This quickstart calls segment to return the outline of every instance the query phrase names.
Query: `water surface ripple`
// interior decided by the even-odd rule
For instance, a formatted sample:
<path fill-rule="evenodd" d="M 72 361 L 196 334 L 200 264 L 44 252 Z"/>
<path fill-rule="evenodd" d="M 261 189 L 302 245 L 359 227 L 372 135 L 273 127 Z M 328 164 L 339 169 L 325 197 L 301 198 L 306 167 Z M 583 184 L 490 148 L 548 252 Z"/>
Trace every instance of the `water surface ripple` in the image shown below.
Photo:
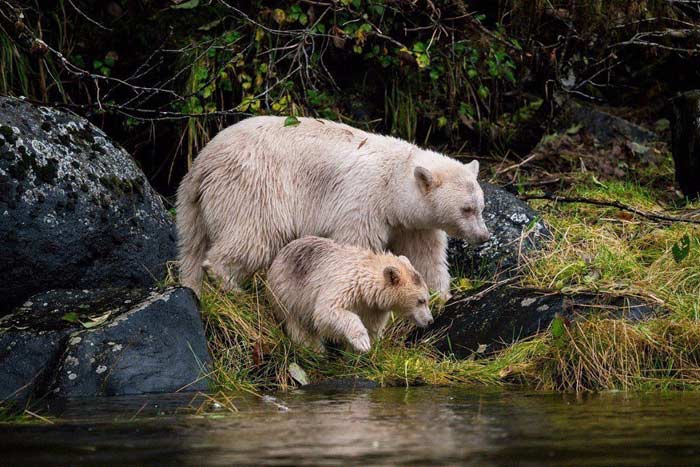
<path fill-rule="evenodd" d="M 194 409 L 203 403 L 184 395 L 120 398 L 52 403 L 48 411 L 62 417 L 55 425 L 0 425 L 0 465 L 238 465 L 242 464 L 323 465 L 522 465 L 593 466 L 700 465 L 700 394 L 634 394 L 608 393 L 583 397 L 568 395 L 483 390 L 479 389 L 422 387 L 379 389 L 332 393 L 302 390 L 277 395 L 275 400 L 246 396 L 235 399 L 239 412 L 231 413 L 220 409 L 197 414 Z"/>

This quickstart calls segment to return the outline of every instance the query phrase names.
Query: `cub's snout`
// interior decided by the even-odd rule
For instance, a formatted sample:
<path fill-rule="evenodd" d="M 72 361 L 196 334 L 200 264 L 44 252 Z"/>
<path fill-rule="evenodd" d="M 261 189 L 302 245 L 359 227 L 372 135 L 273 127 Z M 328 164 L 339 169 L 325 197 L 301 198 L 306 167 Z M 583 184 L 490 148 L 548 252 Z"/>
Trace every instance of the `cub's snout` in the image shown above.
<path fill-rule="evenodd" d="M 484 227 L 485 228 L 481 229 L 474 235 L 473 242 L 476 245 L 480 245 L 486 243 L 491 237 L 491 233 Z"/>
<path fill-rule="evenodd" d="M 428 307 L 426 307 L 415 310 L 410 316 L 416 325 L 421 328 L 425 328 L 431 325 L 434 321 L 431 313 Z"/>

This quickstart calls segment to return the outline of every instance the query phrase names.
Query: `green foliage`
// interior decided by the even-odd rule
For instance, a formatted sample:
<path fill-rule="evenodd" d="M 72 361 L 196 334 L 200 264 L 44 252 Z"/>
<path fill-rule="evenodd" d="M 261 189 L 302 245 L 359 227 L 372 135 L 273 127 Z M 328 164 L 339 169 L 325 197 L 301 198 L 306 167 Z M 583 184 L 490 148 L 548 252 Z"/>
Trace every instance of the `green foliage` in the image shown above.
<path fill-rule="evenodd" d="M 284 124 L 285 127 L 294 126 L 296 126 L 300 124 L 300 122 L 298 118 L 294 116 L 290 116 L 285 119 Z"/>
<path fill-rule="evenodd" d="M 77 313 L 75 312 L 71 312 L 67 313 L 62 316 L 62 320 L 72 323 L 77 323 L 79 322 L 79 318 Z"/>
<path fill-rule="evenodd" d="M 565 326 L 564 321 L 561 316 L 557 315 L 551 324 L 551 334 L 554 339 L 560 339 L 564 336 L 565 330 Z"/>
<path fill-rule="evenodd" d="M 686 234 L 676 243 L 672 247 L 672 251 L 673 257 L 676 263 L 680 263 L 686 258 L 687 258 L 690 252 L 691 242 L 691 238 Z"/>
<path fill-rule="evenodd" d="M 415 104 L 415 99 L 409 90 L 405 91 L 400 90 L 398 83 L 394 83 L 390 90 L 385 97 L 385 113 L 386 125 L 390 130 L 390 134 L 400 137 L 409 141 L 415 142 L 416 138 L 418 121 L 417 115 L 418 113 Z"/>
<path fill-rule="evenodd" d="M 102 59 L 94 59 L 92 65 L 95 72 L 107 77 L 111 76 L 112 72 L 112 68 L 115 64 L 118 58 L 116 54 L 112 52 L 108 52 Z"/>
<path fill-rule="evenodd" d="M 113 135 L 123 142 L 140 141 L 145 133 L 166 154 L 178 154 L 171 161 L 170 172 L 185 161 L 188 167 L 199 150 L 219 128 L 242 116 L 259 114 L 306 115 L 348 121 L 372 130 L 384 130 L 416 141 L 459 144 L 476 133 L 488 140 L 501 137 L 496 122 L 507 109 L 525 106 L 521 98 L 504 97 L 519 88 L 517 57 L 519 42 L 509 38 L 506 26 L 497 23 L 491 33 L 497 40 L 485 40 L 486 16 L 466 14 L 453 4 L 438 4 L 439 12 L 418 8 L 410 2 L 388 4 L 383 0 L 336 2 L 330 10 L 319 4 L 287 0 L 273 4 L 257 1 L 231 8 L 222 3 L 197 0 L 170 1 L 167 9 L 147 0 L 124 11 L 117 21 L 93 5 L 77 0 L 77 7 L 95 22 L 87 22 L 75 9 L 49 8 L 41 18 L 34 18 L 34 10 L 25 10 L 26 33 L 12 36 L 0 29 L 0 90 L 50 101 L 58 99 L 89 107 L 121 123 L 125 135 Z M 40 32 L 32 25 L 47 20 L 41 34 L 46 42 L 69 58 L 68 72 L 53 69 L 54 52 L 46 52 L 44 79 L 56 79 L 39 89 L 30 83 L 41 82 L 36 60 L 20 41 Z M 436 31 L 436 15 L 459 18 L 449 37 Z M 83 81 L 83 70 L 94 77 Z M 180 137 L 164 139 L 172 131 Z"/>
<path fill-rule="evenodd" d="M 193 9 L 199 6 L 200 2 L 200 0 L 187 0 L 180 3 L 174 5 L 170 7 L 173 9 L 182 9 L 186 10 Z"/>
<path fill-rule="evenodd" d="M 13 91 L 25 94 L 29 94 L 29 76 L 31 70 L 26 56 L 19 54 L 16 47 L 4 30 L 0 29 L 0 94 L 8 94 Z"/>

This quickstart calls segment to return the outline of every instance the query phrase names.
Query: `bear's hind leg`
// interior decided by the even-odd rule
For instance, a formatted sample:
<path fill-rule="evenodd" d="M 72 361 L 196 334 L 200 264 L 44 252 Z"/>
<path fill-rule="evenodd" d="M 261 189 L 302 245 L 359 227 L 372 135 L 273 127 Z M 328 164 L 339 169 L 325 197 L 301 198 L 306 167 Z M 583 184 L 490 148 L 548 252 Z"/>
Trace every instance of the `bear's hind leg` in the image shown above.
<path fill-rule="evenodd" d="M 221 288 L 224 292 L 241 291 L 240 284 L 252 275 L 251 268 L 246 265 L 243 258 L 238 257 L 231 249 L 221 244 L 215 244 L 207 253 L 207 258 L 205 262 L 205 268 L 213 273 L 221 282 Z"/>
<path fill-rule="evenodd" d="M 240 285 L 249 275 L 242 271 L 235 266 L 231 267 L 222 262 L 213 262 L 210 260 L 205 261 L 205 268 L 212 273 L 220 280 L 220 288 L 225 293 L 241 291 Z"/>

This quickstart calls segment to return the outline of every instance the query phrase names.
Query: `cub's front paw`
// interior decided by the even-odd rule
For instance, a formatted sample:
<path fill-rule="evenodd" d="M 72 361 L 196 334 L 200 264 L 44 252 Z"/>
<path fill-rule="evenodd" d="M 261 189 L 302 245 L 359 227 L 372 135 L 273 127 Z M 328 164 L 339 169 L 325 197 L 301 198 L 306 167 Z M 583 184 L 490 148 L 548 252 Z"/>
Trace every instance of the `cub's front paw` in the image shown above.
<path fill-rule="evenodd" d="M 351 345 L 357 352 L 364 353 L 368 352 L 371 348 L 370 337 L 366 331 L 362 333 L 359 333 L 349 338 L 349 341 Z"/>

